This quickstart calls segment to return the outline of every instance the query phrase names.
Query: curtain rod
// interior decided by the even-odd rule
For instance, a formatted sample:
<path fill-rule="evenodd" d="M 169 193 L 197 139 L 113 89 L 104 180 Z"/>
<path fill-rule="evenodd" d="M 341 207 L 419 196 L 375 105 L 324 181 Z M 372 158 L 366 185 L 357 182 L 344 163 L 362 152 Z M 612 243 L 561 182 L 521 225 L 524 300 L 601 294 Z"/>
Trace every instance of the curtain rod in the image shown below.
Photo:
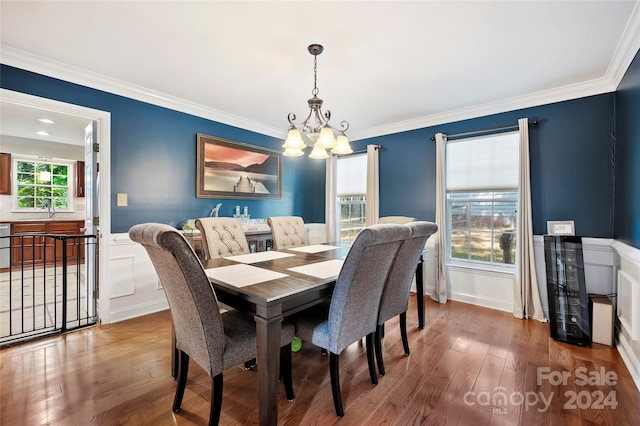
<path fill-rule="evenodd" d="M 363 153 L 365 153 L 368 151 L 365 149 L 363 150 L 355 151 L 346 155 L 351 155 Z M 377 150 L 381 150 L 383 149 L 383 145 L 376 145 L 375 148 Z"/>
<path fill-rule="evenodd" d="M 447 138 L 453 138 L 457 137 L 484 133 L 503 130 L 514 129 L 520 126 L 517 124 L 514 125 L 491 128 L 474 131 L 467 132 L 448 135 L 446 134 Z M 537 125 L 541 123 L 541 120 L 536 119 L 528 123 L 530 125 Z M 435 136 L 431 136 L 431 141 L 435 141 Z"/>

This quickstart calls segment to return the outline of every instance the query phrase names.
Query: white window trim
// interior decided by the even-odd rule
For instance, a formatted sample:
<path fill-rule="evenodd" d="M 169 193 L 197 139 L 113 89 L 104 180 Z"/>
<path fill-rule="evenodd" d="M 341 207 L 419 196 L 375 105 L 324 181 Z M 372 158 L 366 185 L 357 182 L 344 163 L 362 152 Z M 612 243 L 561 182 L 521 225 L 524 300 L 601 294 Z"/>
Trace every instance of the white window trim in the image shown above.
<path fill-rule="evenodd" d="M 42 159 L 36 156 L 32 156 L 19 154 L 12 154 L 12 207 L 12 213 L 28 213 L 41 212 L 42 208 L 18 208 L 18 196 L 17 161 L 29 161 L 44 162 Z M 76 165 L 75 161 L 55 158 L 47 159 L 47 162 L 64 165 L 68 166 L 69 174 L 67 184 L 67 204 L 68 208 L 64 209 L 60 209 L 56 208 L 56 212 L 60 212 L 71 213 L 75 212 L 74 205 L 74 183 L 75 169 Z"/>

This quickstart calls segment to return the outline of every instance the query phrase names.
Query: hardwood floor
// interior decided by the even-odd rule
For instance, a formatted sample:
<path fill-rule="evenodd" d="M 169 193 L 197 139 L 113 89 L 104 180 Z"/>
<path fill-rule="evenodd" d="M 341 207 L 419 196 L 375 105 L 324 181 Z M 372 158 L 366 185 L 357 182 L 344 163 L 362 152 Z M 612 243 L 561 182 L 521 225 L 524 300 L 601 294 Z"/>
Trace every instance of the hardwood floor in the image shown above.
<path fill-rule="evenodd" d="M 408 326 L 411 355 L 404 357 L 397 319 L 387 323 L 384 341 L 384 356 L 387 373 L 374 388 L 369 380 L 363 343 L 354 343 L 340 355 L 340 371 L 345 417 L 339 420 L 335 415 L 331 395 L 327 357 L 309 343 L 304 343 L 301 351 L 293 354 L 293 374 L 296 399 L 289 403 L 280 389 L 279 424 L 408 425 L 580 425 L 602 424 L 619 426 L 640 424 L 640 394 L 616 350 L 602 345 L 584 348 L 554 341 L 549 337 L 549 325 L 533 321 L 517 320 L 510 314 L 456 302 L 440 305 L 426 297 L 426 329 L 418 330 L 414 298 L 409 307 Z M 166 311 L 115 324 L 90 328 L 0 351 L 1 425 L 189 425 L 207 423 L 209 409 L 210 379 L 193 361 L 180 414 L 170 411 L 176 383 L 169 378 L 170 314 Z M 221 425 L 257 425 L 256 372 L 237 367 L 225 372 L 224 395 Z M 609 374 L 610 384 L 598 379 L 601 372 Z M 562 382 L 561 374 L 570 376 Z"/>

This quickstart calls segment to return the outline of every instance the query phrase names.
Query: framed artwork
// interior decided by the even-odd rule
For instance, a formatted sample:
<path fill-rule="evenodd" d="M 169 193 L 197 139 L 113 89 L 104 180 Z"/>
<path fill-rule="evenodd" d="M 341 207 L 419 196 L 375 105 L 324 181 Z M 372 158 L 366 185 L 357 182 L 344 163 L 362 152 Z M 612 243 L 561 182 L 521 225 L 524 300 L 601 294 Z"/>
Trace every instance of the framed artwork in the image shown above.
<path fill-rule="evenodd" d="M 548 235 L 555 235 L 553 236 L 562 235 L 567 235 L 571 236 L 575 235 L 574 221 L 547 221 Z"/>
<path fill-rule="evenodd" d="M 258 199 L 282 199 L 282 155 L 277 151 L 272 150 L 201 134 L 197 134 L 197 160 L 196 197 L 201 198 L 235 198 Z"/>

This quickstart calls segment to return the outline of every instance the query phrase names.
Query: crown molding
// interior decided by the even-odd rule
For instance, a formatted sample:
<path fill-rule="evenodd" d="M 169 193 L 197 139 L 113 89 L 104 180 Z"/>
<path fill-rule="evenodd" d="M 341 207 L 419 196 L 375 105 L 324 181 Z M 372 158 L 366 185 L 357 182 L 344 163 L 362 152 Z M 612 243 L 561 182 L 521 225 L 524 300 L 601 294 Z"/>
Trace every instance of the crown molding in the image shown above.
<path fill-rule="evenodd" d="M 584 82 L 569 85 L 510 98 L 437 114 L 375 127 L 358 132 L 352 132 L 349 139 L 356 140 L 402 132 L 485 116 L 558 102 L 611 92 L 615 91 L 616 87 L 608 79 L 600 78 Z"/>
<path fill-rule="evenodd" d="M 616 90 L 628 68 L 640 48 L 640 2 L 637 2 L 624 30 L 605 75 L 601 78 L 478 105 L 431 115 L 350 132 L 350 139 L 354 141 L 423 128 L 500 113 L 611 92 Z M 15 67 L 141 101 L 277 138 L 284 138 L 286 132 L 281 129 L 175 97 L 140 86 L 134 85 L 96 73 L 55 61 L 4 45 L 0 45 L 0 62 Z"/>
<path fill-rule="evenodd" d="M 159 106 L 193 115 L 243 129 L 275 137 L 282 138 L 287 135 L 285 131 L 251 120 L 156 91 L 73 66 L 4 45 L 0 45 L 0 63 L 62 80 Z"/>
<path fill-rule="evenodd" d="M 636 4 L 627 23 L 607 71 L 605 76 L 617 89 L 631 63 L 640 49 L 640 2 L 636 2 Z"/>

